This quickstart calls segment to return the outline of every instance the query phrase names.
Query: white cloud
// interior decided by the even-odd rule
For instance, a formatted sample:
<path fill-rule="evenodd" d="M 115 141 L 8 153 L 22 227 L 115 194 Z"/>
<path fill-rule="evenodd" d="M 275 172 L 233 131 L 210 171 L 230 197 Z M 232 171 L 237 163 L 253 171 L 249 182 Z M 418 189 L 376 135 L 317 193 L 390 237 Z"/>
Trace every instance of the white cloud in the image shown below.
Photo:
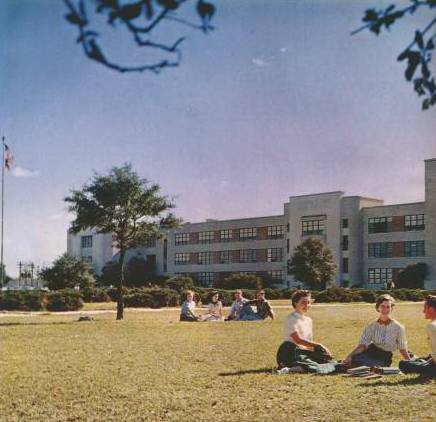
<path fill-rule="evenodd" d="M 40 173 L 38 172 L 40 171 L 26 169 L 22 167 L 16 166 L 18 167 L 14 167 L 12 172 L 13 176 L 18 177 L 30 178 L 34 177 L 38 177 Z"/>
<path fill-rule="evenodd" d="M 255 66 L 260 67 L 264 67 L 268 64 L 264 59 L 259 57 L 254 57 L 256 58 L 252 58 L 252 62 Z"/>
<path fill-rule="evenodd" d="M 281 49 L 280 47 L 280 52 L 283 53 L 284 53 L 288 50 L 287 49 L 286 47 L 282 47 Z"/>

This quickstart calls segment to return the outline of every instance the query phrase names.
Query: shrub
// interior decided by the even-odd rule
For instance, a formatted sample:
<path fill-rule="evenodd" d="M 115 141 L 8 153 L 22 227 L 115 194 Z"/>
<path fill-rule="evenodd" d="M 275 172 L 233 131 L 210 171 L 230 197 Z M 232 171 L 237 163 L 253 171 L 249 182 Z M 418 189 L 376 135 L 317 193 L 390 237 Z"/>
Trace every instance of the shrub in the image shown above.
<path fill-rule="evenodd" d="M 95 287 L 87 287 L 87 288 L 80 290 L 80 293 L 82 298 L 84 302 L 107 302 L 111 301 L 111 298 L 108 294 L 106 289 Z"/>
<path fill-rule="evenodd" d="M 0 293 L 0 310 L 7 310 L 30 311 L 38 311 L 42 310 L 43 296 L 43 292 L 39 291 L 9 291 Z"/>
<path fill-rule="evenodd" d="M 409 265 L 401 271 L 399 272 L 397 280 L 397 288 L 418 289 L 424 289 L 424 281 L 427 275 L 427 265 L 424 263 L 416 263 L 418 264 Z"/>
<path fill-rule="evenodd" d="M 257 290 L 262 288 L 262 279 L 258 276 L 254 274 L 231 274 L 230 276 L 216 282 L 215 287 L 228 290 L 241 289 Z"/>
<path fill-rule="evenodd" d="M 124 295 L 124 302 L 126 307 L 139 307 L 158 308 L 172 306 L 179 306 L 179 294 L 175 290 L 169 289 L 143 288 L 145 289 L 132 289 L 128 291 Z"/>
<path fill-rule="evenodd" d="M 45 306 L 47 310 L 52 311 L 75 311 L 79 309 L 83 306 L 83 301 L 78 291 L 70 290 L 63 290 L 47 293 L 44 298 L 45 302 Z"/>
<path fill-rule="evenodd" d="M 192 290 L 194 287 L 194 283 L 191 277 L 179 276 L 175 276 L 165 281 L 165 286 L 170 289 L 174 290 L 180 293 L 183 291 L 188 290 Z"/>

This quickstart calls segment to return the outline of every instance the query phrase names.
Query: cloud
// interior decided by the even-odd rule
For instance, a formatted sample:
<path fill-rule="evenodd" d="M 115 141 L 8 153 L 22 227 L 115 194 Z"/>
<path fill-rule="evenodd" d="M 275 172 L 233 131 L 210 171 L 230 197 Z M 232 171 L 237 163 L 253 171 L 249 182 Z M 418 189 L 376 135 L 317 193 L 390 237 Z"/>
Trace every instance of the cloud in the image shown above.
<path fill-rule="evenodd" d="M 279 51 L 282 53 L 284 53 L 288 50 L 287 49 L 286 47 L 282 47 L 282 49 L 281 47 Z"/>
<path fill-rule="evenodd" d="M 30 178 L 34 177 L 38 177 L 40 173 L 38 172 L 40 171 L 26 169 L 18 166 L 14 168 L 12 172 L 13 176 L 18 177 Z"/>
<path fill-rule="evenodd" d="M 253 59 L 252 57 L 252 62 L 255 66 L 259 67 L 263 67 L 267 66 L 268 63 L 262 58 L 258 57 L 254 57 Z"/>

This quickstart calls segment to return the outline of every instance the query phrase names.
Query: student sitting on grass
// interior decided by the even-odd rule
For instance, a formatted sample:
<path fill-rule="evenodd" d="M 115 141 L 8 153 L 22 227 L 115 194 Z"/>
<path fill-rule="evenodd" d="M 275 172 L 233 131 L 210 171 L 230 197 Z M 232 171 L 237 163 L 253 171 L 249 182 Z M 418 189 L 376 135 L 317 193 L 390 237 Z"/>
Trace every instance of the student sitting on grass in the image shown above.
<path fill-rule="evenodd" d="M 277 362 L 279 369 L 284 368 L 295 368 L 300 370 L 300 372 L 329 373 L 335 371 L 335 366 L 336 362 L 326 365 L 320 365 L 332 361 L 332 356 L 328 349 L 320 343 L 313 342 L 312 319 L 306 315 L 311 306 L 312 299 L 310 291 L 304 290 L 297 290 L 292 296 L 292 305 L 294 310 L 287 318 L 285 324 L 285 333 L 284 340 L 277 352 Z"/>
<path fill-rule="evenodd" d="M 263 320 L 269 317 L 274 320 L 274 313 L 269 302 L 265 298 L 265 290 L 259 290 L 256 295 L 256 299 L 246 301 L 241 310 L 239 320 L 246 321 L 252 321 Z M 250 305 L 256 305 L 257 312 L 254 312 Z"/>
<path fill-rule="evenodd" d="M 234 300 L 231 307 L 230 312 L 226 320 L 227 321 L 239 320 L 241 311 L 244 305 L 247 301 L 242 295 L 242 291 L 238 289 L 234 293 Z"/>
<path fill-rule="evenodd" d="M 410 356 L 407 347 L 407 340 L 404 326 L 392 318 L 391 315 L 395 301 L 393 297 L 387 294 L 383 294 L 377 298 L 375 307 L 379 315 L 378 319 L 367 326 L 364 330 L 358 345 L 347 357 L 343 362 L 344 367 L 361 366 L 365 366 L 374 367 L 378 366 L 383 367 L 390 366 L 392 362 L 393 351 L 399 350 L 404 359 L 410 360 Z"/>
<path fill-rule="evenodd" d="M 193 322 L 199 321 L 199 317 L 195 315 L 195 310 L 196 304 L 194 300 L 194 292 L 190 290 L 189 289 L 186 293 L 186 299 L 182 304 L 181 308 L 180 321 Z"/>
<path fill-rule="evenodd" d="M 424 314 L 425 318 L 431 320 L 430 324 L 426 327 L 431 348 L 431 354 L 426 358 L 421 358 L 413 360 L 400 361 L 399 368 L 405 373 L 415 373 L 432 378 L 436 378 L 436 296 L 430 295 L 426 297 L 424 304 Z"/>
<path fill-rule="evenodd" d="M 213 292 L 211 298 L 211 302 L 208 304 L 207 313 L 202 316 L 201 319 L 203 321 L 222 321 L 224 320 L 223 313 L 223 308 L 222 303 L 219 299 L 219 293 L 217 292 Z"/>

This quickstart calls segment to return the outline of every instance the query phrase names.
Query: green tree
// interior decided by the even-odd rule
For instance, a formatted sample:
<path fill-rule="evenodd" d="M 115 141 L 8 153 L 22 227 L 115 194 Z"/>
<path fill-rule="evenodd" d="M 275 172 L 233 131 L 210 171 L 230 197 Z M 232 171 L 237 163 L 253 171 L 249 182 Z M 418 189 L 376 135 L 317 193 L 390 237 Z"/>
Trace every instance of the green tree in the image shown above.
<path fill-rule="evenodd" d="M 118 262 L 118 279 L 116 284 L 118 292 L 117 311 L 117 320 L 123 319 L 124 311 L 123 291 L 125 258 L 127 250 L 142 245 L 148 240 L 162 237 L 162 230 L 177 226 L 179 222 L 170 211 L 175 206 L 168 198 L 159 194 L 161 188 L 156 184 L 151 184 L 145 179 L 140 178 L 129 163 L 121 167 L 115 167 L 106 175 L 95 174 L 91 181 L 78 190 L 72 190 L 70 195 L 64 199 L 69 205 L 69 211 L 73 213 L 75 217 L 71 224 L 70 231 L 74 234 L 86 229 L 94 229 L 99 233 L 112 233 L 115 245 L 119 249 Z"/>
<path fill-rule="evenodd" d="M 310 237 L 296 247 L 292 257 L 288 262 L 288 273 L 293 276 L 296 280 L 306 283 L 312 288 L 317 289 L 323 289 L 334 279 L 337 268 L 330 250 L 320 240 Z"/>
<path fill-rule="evenodd" d="M 362 19 L 365 24 L 351 34 L 354 34 L 366 29 L 377 35 L 379 35 L 384 27 L 388 32 L 391 26 L 408 15 L 412 15 L 419 10 L 426 11 L 430 11 L 429 16 L 431 15 L 429 22 L 425 28 L 417 29 L 411 42 L 399 55 L 397 60 L 406 62 L 405 78 L 408 82 L 412 82 L 415 91 L 419 97 L 423 98 L 422 103 L 422 110 L 428 109 L 436 103 L 436 86 L 430 63 L 435 50 L 436 40 L 436 32 L 434 28 L 436 21 L 435 13 L 433 11 L 436 6 L 436 0 L 409 0 L 405 6 L 403 1 L 399 8 L 394 3 L 385 9 L 378 10 L 374 8 L 366 10 L 365 15 Z"/>
<path fill-rule="evenodd" d="M 11 277 L 8 276 L 6 271 L 6 267 L 3 263 L 3 266 L 0 267 L 0 280 L 3 280 L 3 284 L 5 285 L 9 283 L 10 280 L 12 280 Z M 0 282 L 0 287 L 2 287 L 1 283 Z M 2 275 L 3 273 L 3 277 Z"/>
<path fill-rule="evenodd" d="M 130 286 L 139 287 L 144 286 L 153 281 L 156 272 L 155 269 L 155 261 L 148 259 L 147 260 L 142 257 L 134 256 L 128 261 L 127 265 L 125 279 L 126 277 L 126 286 Z"/>
<path fill-rule="evenodd" d="M 179 66 L 182 56 L 180 47 L 186 36 L 180 36 L 169 42 L 168 29 L 168 24 L 185 26 L 200 30 L 206 34 L 215 28 L 210 24 L 215 12 L 215 5 L 205 0 L 190 1 L 180 0 L 64 0 L 68 12 L 65 16 L 66 20 L 77 28 L 78 36 L 77 41 L 81 46 L 85 55 L 90 59 L 112 70 L 120 72 L 139 72 L 150 71 L 157 74 L 164 68 Z M 120 37 L 120 30 L 125 30 L 132 40 L 134 46 L 148 52 L 150 61 L 146 64 L 132 65 L 121 65 L 115 60 L 109 59 L 103 48 L 101 39 L 106 35 L 104 29 L 110 29 L 117 32 L 116 36 Z M 200 19 L 199 23 L 191 22 L 186 16 L 193 12 Z M 106 26 L 101 24 L 104 18 L 107 22 Z M 162 28 L 158 36 L 157 32 L 158 28 Z"/>
<path fill-rule="evenodd" d="M 112 286 L 117 285 L 118 279 L 118 263 L 113 261 L 108 261 L 103 267 L 101 271 L 101 273 L 98 277 L 98 282 L 103 285 L 108 286 Z"/>
<path fill-rule="evenodd" d="M 90 286 L 95 280 L 91 266 L 87 263 L 79 260 L 65 253 L 54 261 L 52 266 L 41 270 L 40 275 L 42 279 L 50 290 L 58 290 L 66 288 L 73 288 L 78 286 L 82 289 Z"/>
<path fill-rule="evenodd" d="M 257 290 L 263 288 L 263 282 L 262 278 L 255 274 L 240 274 L 236 273 L 228 276 L 223 279 L 216 282 L 215 287 L 230 290 L 236 289 L 240 289 Z"/>
<path fill-rule="evenodd" d="M 424 287 L 424 281 L 427 275 L 427 265 L 424 263 L 418 263 L 416 264 L 409 265 L 399 272 L 397 280 L 396 288 L 423 289 Z"/>

